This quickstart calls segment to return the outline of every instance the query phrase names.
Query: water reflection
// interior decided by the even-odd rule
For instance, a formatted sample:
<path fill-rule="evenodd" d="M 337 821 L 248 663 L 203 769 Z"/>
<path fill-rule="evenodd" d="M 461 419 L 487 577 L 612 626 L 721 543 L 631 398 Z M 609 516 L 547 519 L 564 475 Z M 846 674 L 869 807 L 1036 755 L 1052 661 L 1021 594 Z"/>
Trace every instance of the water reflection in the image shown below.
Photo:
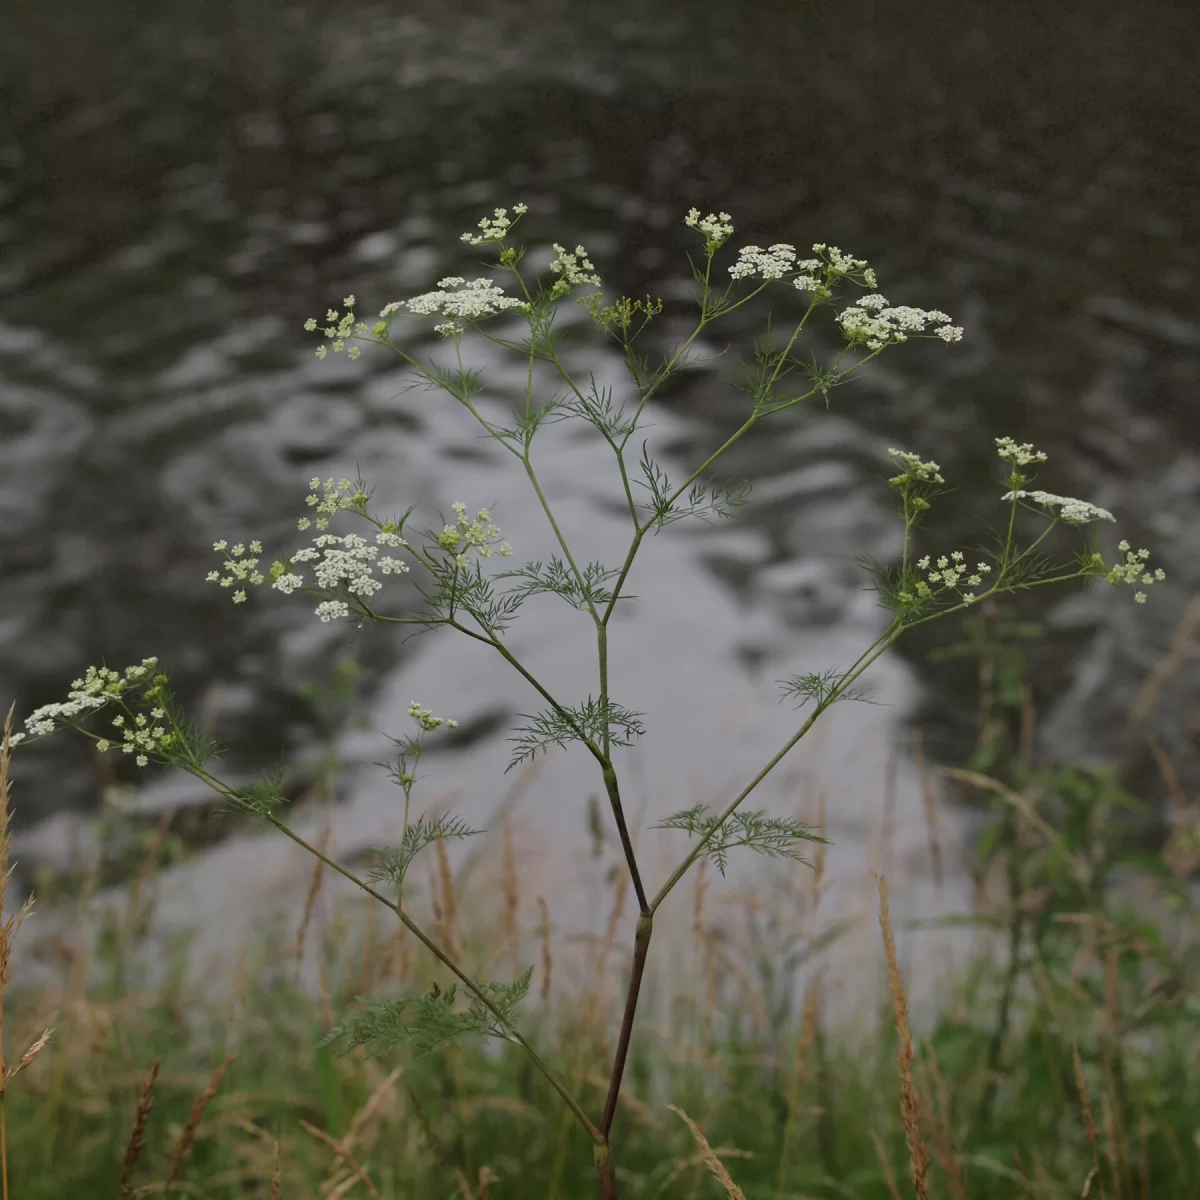
<path fill-rule="evenodd" d="M 852 559 L 897 550 L 882 476 L 890 443 L 936 458 L 959 492 L 930 528 L 939 543 L 968 544 L 995 498 L 991 438 L 1010 433 L 1051 453 L 1042 486 L 1111 508 L 1134 545 L 1148 544 L 1172 578 L 1141 611 L 1112 589 L 1058 600 L 1050 615 L 1065 640 L 1035 662 L 1039 701 L 1067 696 L 1043 715 L 1048 753 L 1100 753 L 1120 730 L 1134 691 L 1168 640 L 1200 563 L 1200 465 L 1197 460 L 1196 159 L 1185 142 L 1198 117 L 1186 49 L 1200 32 L 1192 5 L 1037 19 L 930 4 L 895 18 L 861 14 L 850 32 L 830 9 L 698 3 L 666 16 L 638 5 L 491 4 L 452 19 L 442 5 L 365 4 L 333 20 L 322 5 L 297 1 L 257 7 L 78 6 L 54 27 L 39 7 L 6 15 L 0 78 L 6 119 L 0 206 L 0 553 L 3 563 L 0 672 L 21 711 L 59 697 L 84 663 L 164 657 L 186 707 L 210 720 L 235 778 L 308 740 L 299 688 L 346 648 L 364 661 L 374 712 L 385 715 L 400 666 L 407 694 L 424 676 L 387 631 L 316 626 L 304 601 L 229 608 L 227 595 L 204 585 L 215 537 L 289 541 L 308 477 L 362 470 L 403 508 L 510 495 L 498 458 L 446 399 L 411 391 L 381 353 L 317 363 L 300 323 L 353 290 L 366 310 L 477 268 L 478 256 L 456 239 L 496 203 L 528 202 L 531 261 L 546 260 L 551 242 L 585 242 L 612 294 L 685 295 L 688 206 L 732 211 L 741 241 L 830 241 L 870 260 L 892 301 L 945 309 L 968 330 L 961 347 L 918 344 L 891 351 L 833 403 L 754 430 L 724 466 L 756 484 L 738 532 L 663 537 L 634 590 L 687 587 L 687 620 L 663 621 L 708 646 L 703 688 L 769 687 L 778 654 L 808 655 L 871 623 Z M 729 383 L 767 315 L 761 306 L 721 323 L 707 349 L 722 356 L 676 380 L 654 411 L 656 448 L 682 466 L 708 454 L 740 422 L 745 400 Z M 62 739 L 19 764 L 22 819 L 96 805 L 100 774 L 81 742 Z M 607 542 L 602 460 L 578 442 L 555 450 L 556 501 Z M 908 646 L 946 750 L 962 732 L 971 680 L 927 667 L 927 640 Z M 576 321 L 564 346 L 578 369 L 621 381 L 620 367 L 588 323 Z M 1158 720 L 1167 739 L 1182 737 L 1197 689 L 1185 675 L 1164 699 Z M 541 529 L 515 488 L 501 522 L 513 545 L 534 545 Z M 464 663 L 430 679 L 450 706 L 479 669 Z M 496 359 L 485 377 L 498 400 L 514 395 L 522 368 Z M 665 352 L 692 313 L 676 305 L 644 347 Z M 899 664 L 897 721 L 922 701 Z M 758 744 L 729 751 L 731 779 L 763 756 Z M 825 358 L 838 348 L 827 321 L 808 345 Z M 715 715 L 695 700 L 692 729 Z"/>

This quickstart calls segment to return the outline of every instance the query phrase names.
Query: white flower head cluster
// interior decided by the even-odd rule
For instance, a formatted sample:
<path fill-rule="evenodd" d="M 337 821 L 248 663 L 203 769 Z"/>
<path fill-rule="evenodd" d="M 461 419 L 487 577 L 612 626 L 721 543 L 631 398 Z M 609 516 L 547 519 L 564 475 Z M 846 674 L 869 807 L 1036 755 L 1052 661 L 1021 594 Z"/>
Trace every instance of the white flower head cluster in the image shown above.
<path fill-rule="evenodd" d="M 258 570 L 259 556 L 263 550 L 261 542 L 254 540 L 249 543 L 249 555 L 245 544 L 238 543 L 230 547 L 225 538 L 213 543 L 213 551 L 230 554 L 223 564 L 228 574 L 222 577 L 219 571 L 210 571 L 206 577 L 206 582 L 217 582 L 221 587 L 230 588 L 236 583 L 248 583 L 257 586 L 265 581 L 265 576 Z M 238 604 L 245 602 L 246 596 L 245 588 L 240 588 L 233 594 L 233 603 Z"/>
<path fill-rule="evenodd" d="M 850 346 L 864 343 L 872 350 L 878 350 L 888 345 L 907 341 L 910 334 L 919 335 L 924 334 L 927 326 L 941 326 L 931 330 L 926 336 L 937 337 L 948 343 L 961 341 L 963 328 L 949 326 L 950 316 L 938 310 L 925 310 L 904 306 L 890 307 L 884 296 L 874 294 L 861 298 L 857 305 L 847 308 L 836 318 Z"/>
<path fill-rule="evenodd" d="M 1125 556 L 1125 562 L 1112 567 L 1106 577 L 1109 582 L 1115 585 L 1122 583 L 1133 585 L 1139 583 L 1147 586 L 1165 579 L 1165 572 L 1160 567 L 1151 572 L 1146 563 L 1150 552 L 1144 548 L 1134 552 L 1127 541 L 1122 540 L 1118 545 L 1118 549 Z M 1145 592 L 1138 591 L 1134 597 L 1136 603 L 1146 603 Z"/>
<path fill-rule="evenodd" d="M 458 728 L 458 720 L 434 717 L 430 709 L 422 707 L 417 701 L 411 701 L 409 709 L 409 716 L 416 720 L 423 731 L 430 732 L 435 730 L 444 724 L 449 728 Z"/>
<path fill-rule="evenodd" d="M 342 537 L 322 532 L 310 546 L 297 550 L 291 559 L 291 564 L 316 561 L 315 573 L 317 586 L 329 590 L 344 582 L 351 594 L 366 597 L 380 590 L 383 585 L 372 575 L 373 563 L 384 574 L 402 574 L 410 569 L 402 560 L 388 556 L 377 559 L 378 547 L 402 547 L 408 544 L 388 522 L 375 535 L 375 546 L 359 535 L 349 534 Z M 259 585 L 267 580 L 258 566 L 263 545 L 257 540 L 229 547 L 226 540 L 214 542 L 214 551 L 229 553 L 224 565 L 228 574 L 223 576 L 217 571 L 208 572 L 207 580 L 230 588 L 236 583 Z M 336 482 L 331 478 L 323 482 L 314 476 L 306 502 L 322 514 L 316 521 L 317 529 L 324 531 L 328 526 L 330 514 L 365 503 L 367 496 L 358 486 L 345 479 Z M 304 578 L 280 560 L 270 567 L 271 587 L 287 595 L 305 584 Z M 349 614 L 349 606 L 342 601 L 325 601 L 315 611 L 324 623 Z M 234 604 L 246 601 L 246 590 L 240 587 L 233 595 Z M 312 522 L 305 517 L 298 522 L 300 530 L 310 529 Z"/>
<path fill-rule="evenodd" d="M 1018 444 L 1010 437 L 995 438 L 998 454 L 1001 459 L 1010 462 L 1014 467 L 1047 461 L 1047 453 L 1040 451 L 1035 451 L 1031 443 Z"/>
<path fill-rule="evenodd" d="M 485 278 L 478 278 L 466 284 L 465 290 L 458 290 L 465 282 L 462 277 L 452 276 L 438 281 L 438 291 L 423 294 L 409 300 L 389 303 L 379 314 L 385 321 L 402 307 L 419 316 L 446 315 L 452 320 L 435 325 L 434 330 L 445 337 L 463 333 L 462 321 L 473 321 L 513 309 L 527 311 L 530 307 L 527 302 L 505 295 L 502 289 Z"/>
<path fill-rule="evenodd" d="M 1022 489 L 1005 493 L 1002 499 L 1009 502 L 1020 499 L 1027 499 L 1050 510 L 1052 515 L 1068 524 L 1083 524 L 1098 520 L 1116 521 L 1113 514 L 1087 501 L 1061 496 L 1038 490 L 1028 491 Z"/>
<path fill-rule="evenodd" d="M 466 515 L 466 503 L 458 502 L 451 505 L 456 517 L 456 524 L 446 524 L 436 540 L 442 549 L 454 554 L 456 564 L 461 568 L 465 568 L 468 562 L 467 553 L 473 547 L 480 558 L 491 557 L 496 540 L 499 536 L 499 530 L 491 521 L 490 511 L 486 508 L 479 509 L 476 519 L 472 521 Z M 502 543 L 499 547 L 499 553 L 506 557 L 513 553 L 509 543 Z"/>
<path fill-rule="evenodd" d="M 889 447 L 888 455 L 899 459 L 904 469 L 902 473 L 888 480 L 894 487 L 911 481 L 940 484 L 945 482 L 940 473 L 940 465 L 933 461 L 923 462 L 917 454 Z"/>
<path fill-rule="evenodd" d="M 16 744 L 30 735 L 37 737 L 51 733 L 59 720 L 71 721 L 75 718 L 101 709 L 111 702 L 119 699 L 131 685 L 152 673 L 158 662 L 157 657 L 147 657 L 138 665 L 127 667 L 123 675 L 107 667 L 89 667 L 83 678 L 74 680 L 66 702 L 48 704 L 35 710 L 25 721 L 26 732 L 18 732 L 11 735 L 9 744 Z M 132 727 L 127 727 L 123 715 L 114 716 L 113 723 L 121 739 L 120 747 L 124 752 L 136 754 L 136 762 L 140 767 L 148 763 L 147 751 L 160 750 L 172 736 L 162 725 L 150 725 L 151 720 L 158 721 L 166 716 L 165 710 L 155 707 L 148 716 L 138 713 Z M 99 738 L 97 745 L 102 752 L 112 748 L 117 742 Z"/>
<path fill-rule="evenodd" d="M 699 230 L 706 238 L 706 253 L 712 254 L 725 243 L 734 231 L 731 216 L 725 212 L 718 214 L 709 213 L 706 217 L 701 218 L 699 209 L 692 207 L 684 218 L 685 226 Z"/>
<path fill-rule="evenodd" d="M 583 246 L 578 244 L 573 254 L 560 245 L 554 242 L 553 246 L 556 256 L 550 265 L 551 272 L 560 277 L 555 283 L 551 291 L 551 299 L 556 299 L 568 292 L 572 286 L 581 285 L 601 286 L 601 281 Z"/>
<path fill-rule="evenodd" d="M 929 555 L 917 561 L 917 569 L 927 572 L 925 580 L 918 580 L 912 593 L 900 592 L 900 600 L 911 601 L 915 598 L 928 599 L 941 591 L 952 590 L 958 592 L 965 603 L 970 604 L 976 600 L 975 592 L 963 592 L 963 580 L 971 589 L 981 586 L 985 577 L 991 573 L 990 564 L 979 562 L 973 572 L 967 567 L 964 552 L 954 551 L 951 555 L 938 557 L 935 568 Z"/>
<path fill-rule="evenodd" d="M 332 590 L 343 584 L 351 594 L 365 599 L 382 589 L 383 584 L 372 575 L 373 564 L 378 566 L 383 574 L 402 574 L 410 568 L 401 560 L 389 556 L 379 557 L 379 546 L 393 546 L 405 544 L 397 533 L 382 530 L 375 535 L 375 546 L 356 533 L 344 535 L 319 534 L 311 545 L 297 550 L 290 559 L 292 564 L 315 562 L 314 573 L 317 585 L 325 590 Z M 304 578 L 296 571 L 288 571 L 282 563 L 272 566 L 273 587 L 286 595 L 305 584 Z M 339 600 L 321 602 L 313 611 L 324 624 L 349 615 L 349 604 Z"/>
<path fill-rule="evenodd" d="M 743 247 L 739 252 L 738 262 L 729 268 L 730 276 L 735 279 L 757 276 L 766 281 L 778 280 L 794 268 L 814 270 L 820 266 L 819 260 L 807 260 L 797 265 L 795 247 L 789 244 L 777 243 L 764 250 L 755 245 Z"/>
<path fill-rule="evenodd" d="M 486 245 L 503 241 L 517 220 L 509 220 L 506 208 L 495 208 L 492 218 L 485 217 L 477 224 L 482 234 L 463 233 L 460 238 L 465 243 L 476 246 Z M 513 206 L 513 211 L 517 219 L 528 211 L 527 206 L 521 202 Z"/>
<path fill-rule="evenodd" d="M 347 311 L 341 315 L 334 309 L 329 309 L 326 314 L 326 319 L 330 324 L 321 329 L 325 336 L 331 339 L 330 346 L 322 345 L 315 351 L 317 358 L 324 359 L 331 347 L 336 354 L 344 349 L 346 341 L 354 333 L 366 335 L 370 332 L 365 324 L 361 322 L 355 325 L 356 316 L 354 312 L 355 296 L 344 297 L 343 304 Z M 318 321 L 314 318 L 309 318 L 304 325 L 305 331 L 312 332 L 318 330 Z M 353 360 L 360 356 L 361 349 L 355 345 L 347 351 L 347 357 Z"/>

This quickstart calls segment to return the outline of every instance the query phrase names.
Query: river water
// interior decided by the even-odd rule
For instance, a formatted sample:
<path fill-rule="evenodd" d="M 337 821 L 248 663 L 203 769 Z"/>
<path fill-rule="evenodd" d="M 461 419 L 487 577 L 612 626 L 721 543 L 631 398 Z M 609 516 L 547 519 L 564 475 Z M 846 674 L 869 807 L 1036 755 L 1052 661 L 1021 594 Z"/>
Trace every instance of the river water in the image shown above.
<path fill-rule="evenodd" d="M 507 736 L 537 699 L 496 655 L 443 631 L 404 644 L 388 629 L 317 623 L 307 597 L 257 594 L 241 609 L 205 580 L 216 537 L 294 549 L 308 478 L 365 474 L 380 513 L 415 505 L 427 526 L 455 500 L 490 508 L 520 562 L 553 551 L 523 475 L 446 396 L 418 390 L 381 350 L 318 362 L 301 324 L 353 291 L 364 313 L 480 267 L 458 236 L 497 205 L 529 204 L 520 240 L 544 271 L 552 243 L 585 243 L 610 295 L 662 295 L 669 307 L 639 344 L 654 359 L 690 330 L 687 208 L 731 212 L 737 245 L 824 241 L 870 261 L 891 302 L 946 310 L 966 331 L 960 346 L 925 341 L 891 349 L 823 406 L 773 419 L 730 452 L 723 471 L 753 481 L 750 504 L 718 529 L 677 523 L 646 544 L 629 584 L 640 599 L 612 627 L 613 696 L 645 715 L 648 737 L 622 758 L 652 890 L 687 839 L 648 827 L 667 813 L 740 790 L 796 727 L 773 681 L 851 661 L 883 623 L 854 558 L 898 554 L 898 530 L 884 482 L 890 444 L 936 459 L 956 489 L 929 523 L 930 546 L 973 545 L 997 501 L 992 438 L 1008 433 L 1050 453 L 1038 485 L 1115 511 L 1121 536 L 1150 549 L 1171 578 L 1135 609 L 1128 589 L 1058 592 L 1027 605 L 1056 635 L 1032 661 L 1046 757 L 1104 759 L 1148 670 L 1162 657 L 1200 573 L 1196 127 L 1200 103 L 1189 73 L 1200 22 L 1189 3 L 1054 12 L 1026 4 L 970 13 L 940 2 L 898 15 L 779 3 L 607 4 L 359 4 L 336 15 L 314 0 L 240 6 L 211 0 L 186 9 L 60 3 L 6 13 L 0 54 L 0 570 L 0 678 L 21 712 L 61 697 L 84 665 L 159 656 L 184 704 L 227 748 L 226 777 L 249 780 L 276 758 L 313 754 L 313 718 L 297 689 L 347 652 L 360 660 L 368 732 L 344 729 L 338 748 L 360 764 L 385 757 L 413 698 L 462 723 L 450 749 L 429 755 L 424 797 L 484 826 L 506 792 Z M 783 816 L 827 802 L 832 914 L 872 909 L 871 865 L 908 877 L 901 912 L 970 904 L 961 870 L 935 898 L 909 731 L 918 720 L 934 756 L 962 750 L 973 703 L 970 675 L 927 661 L 945 628 L 877 665 L 872 705 L 840 705 L 751 803 Z M 225 822 L 213 847 L 166 876 L 158 920 L 168 930 L 205 913 L 204 953 L 217 960 L 268 911 L 295 911 L 309 868 L 289 847 Z M 603 928 L 609 851 L 591 858 L 584 811 L 599 782 L 584 754 L 554 751 L 514 809 L 534 889 L 556 897 L 555 928 Z M 652 451 L 674 479 L 702 460 L 744 419 L 735 359 L 749 357 L 768 310 L 750 305 L 722 323 L 648 412 Z M 24 868 L 72 866 L 88 853 L 77 814 L 95 811 L 107 774 L 79 739 L 61 738 L 21 756 L 14 773 Z M 619 562 L 629 539 L 610 453 L 588 426 L 549 428 L 535 458 L 549 501 L 585 559 Z M 596 682 L 587 618 L 543 598 L 515 624 L 510 647 L 547 685 L 579 701 Z M 376 767 L 345 775 L 332 846 L 349 859 L 397 835 L 400 795 Z M 563 355 L 573 374 L 629 395 L 621 361 L 591 323 L 565 305 Z M 473 345 L 471 361 L 485 368 L 481 410 L 501 419 L 525 386 L 520 364 Z M 1169 746 L 1186 742 L 1199 688 L 1186 671 L 1170 683 L 1153 723 Z M 146 773 L 136 803 L 147 810 L 204 802 L 190 780 Z M 396 333 L 422 362 L 446 349 L 415 320 Z M 804 348 L 829 362 L 841 346 L 826 310 Z M 950 844 L 970 840 L 970 813 L 945 806 L 941 832 Z M 734 853 L 731 888 L 778 877 Z M 894 815 L 891 859 L 876 838 L 887 790 Z M 800 314 L 781 293 L 775 326 Z M 859 956 L 878 957 L 867 919 Z M 466 841 L 451 859 L 476 870 Z"/>

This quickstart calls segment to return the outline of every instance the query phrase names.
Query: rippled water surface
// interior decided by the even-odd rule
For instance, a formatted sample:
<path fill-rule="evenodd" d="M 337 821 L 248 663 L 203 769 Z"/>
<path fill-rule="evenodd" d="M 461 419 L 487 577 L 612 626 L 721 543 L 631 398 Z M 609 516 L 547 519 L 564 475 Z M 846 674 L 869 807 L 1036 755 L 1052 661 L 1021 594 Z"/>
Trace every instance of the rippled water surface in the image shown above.
<path fill-rule="evenodd" d="M 497 204 L 528 203 L 522 240 L 543 270 L 553 242 L 586 244 L 610 294 L 663 295 L 669 307 L 640 345 L 654 357 L 690 331 L 687 208 L 732 212 L 736 244 L 825 241 L 870 260 L 890 301 L 946 310 L 967 331 L 960 346 L 923 342 L 891 349 L 831 402 L 758 427 L 729 453 L 724 470 L 753 481 L 751 501 L 731 526 L 674 526 L 646 546 L 630 584 L 641 599 L 613 629 L 615 696 L 647 714 L 648 740 L 631 763 L 644 822 L 745 783 L 795 727 L 773 680 L 850 661 L 882 623 L 854 558 L 899 551 L 884 478 L 889 444 L 934 457 L 956 489 L 930 524 L 930 546 L 971 544 L 997 500 L 991 438 L 1009 433 L 1050 453 L 1039 486 L 1114 510 L 1124 536 L 1151 549 L 1171 578 L 1135 611 L 1126 589 L 1054 595 L 1031 605 L 1058 633 L 1034 671 L 1046 754 L 1102 756 L 1120 733 L 1133 695 L 1168 643 L 1200 572 L 1197 91 L 1191 78 L 1200 23 L 1193 5 L 971 8 L 934 3 L 887 16 L 786 3 L 586 4 L 295 4 L 33 5 L 0 18 L 0 630 L 0 678 L 21 712 L 60 697 L 85 664 L 161 656 L 185 705 L 228 746 L 227 775 L 248 779 L 277 756 L 311 750 L 311 714 L 297 689 L 346 651 L 361 659 L 371 727 L 399 736 L 411 697 L 463 721 L 459 749 L 430 759 L 430 774 L 477 823 L 500 802 L 508 729 L 537 699 L 482 648 L 442 633 L 402 645 L 388 630 L 316 623 L 307 598 L 258 595 L 241 609 L 204 580 L 218 536 L 291 549 L 309 477 L 365 473 L 382 513 L 416 504 L 427 525 L 454 500 L 488 505 L 522 561 L 552 550 L 523 476 L 448 397 L 417 389 L 382 350 L 318 362 L 301 323 L 353 291 L 364 313 L 481 266 L 458 236 Z M 845 863 L 862 862 L 893 742 L 923 712 L 934 749 L 960 747 L 973 697 L 969 675 L 928 665 L 932 641 L 916 639 L 874 679 L 883 707 L 847 706 L 766 806 L 823 791 Z M 766 308 L 749 306 L 712 329 L 698 364 L 673 381 L 650 411 L 652 449 L 674 477 L 704 459 L 744 418 L 736 365 L 765 327 Z M 537 459 L 550 501 L 587 558 L 618 561 L 628 540 L 610 455 L 591 429 L 558 426 Z M 63 859 L 62 824 L 31 828 L 57 812 L 95 809 L 107 772 L 77 739 L 58 738 L 21 759 L 17 783 L 28 858 Z M 582 839 L 590 763 L 570 752 L 550 762 L 525 799 L 547 874 L 581 870 L 565 847 Z M 513 647 L 559 688 L 595 689 L 586 619 L 547 602 L 514 635 Z M 283 849 L 271 860 L 256 841 L 175 882 L 181 911 L 219 890 L 243 908 L 247 875 L 279 902 L 307 878 Z M 348 782 L 337 835 L 347 855 L 394 835 L 395 793 L 377 770 Z M 571 305 L 562 352 L 576 376 L 626 388 L 620 357 Z M 478 346 L 486 410 L 501 418 L 525 386 L 521 364 Z M 1167 740 L 1187 737 L 1198 688 L 1186 671 L 1174 680 L 1154 720 Z M 166 776 L 142 794 L 149 807 L 202 798 Z M 422 361 L 446 350 L 416 321 L 395 331 Z M 366 763 L 388 751 L 381 735 L 349 733 L 342 749 Z M 826 311 L 805 348 L 828 362 L 840 347 Z M 911 767 L 900 766 L 900 827 L 918 811 Z M 773 312 L 777 328 L 802 311 L 781 291 Z"/>

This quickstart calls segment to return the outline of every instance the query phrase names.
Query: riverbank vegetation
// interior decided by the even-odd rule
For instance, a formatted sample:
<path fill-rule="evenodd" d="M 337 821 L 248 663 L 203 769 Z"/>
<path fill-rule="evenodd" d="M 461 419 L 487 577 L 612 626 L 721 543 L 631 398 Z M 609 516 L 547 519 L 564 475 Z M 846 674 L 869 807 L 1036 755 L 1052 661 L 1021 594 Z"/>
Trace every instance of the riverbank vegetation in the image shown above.
<path fill-rule="evenodd" d="M 990 806 L 990 822 L 971 859 L 978 902 L 974 913 L 949 918 L 978 928 L 980 952 L 948 990 L 942 1015 L 922 1034 L 911 1030 L 883 879 L 878 880 L 880 1002 L 885 1017 L 868 1036 L 833 1035 L 822 951 L 839 934 L 815 922 L 791 945 L 790 959 L 721 936 L 709 916 L 719 881 L 697 874 L 693 893 L 694 971 L 654 982 L 673 996 L 669 1026 L 637 1033 L 613 1135 L 621 1196 L 701 1200 L 1112 1199 L 1200 1195 L 1200 932 L 1189 888 L 1200 866 L 1200 813 L 1155 742 L 1174 817 L 1166 843 L 1150 851 L 1128 832 L 1139 805 L 1110 773 L 1083 767 L 1039 765 L 1019 651 L 977 636 L 983 686 L 979 742 L 972 760 L 944 772 Z M 472 1041 L 420 1056 L 420 1043 L 374 1059 L 321 1040 L 362 995 L 416 996 L 419 1005 L 456 1004 L 450 978 L 402 927 L 392 931 L 368 904 L 336 908 L 323 927 L 312 919 L 323 887 L 317 870 L 292 937 L 240 962 L 231 994 L 199 999 L 184 984 L 187 946 L 148 967 L 144 936 L 170 820 L 149 828 L 123 904 L 101 919 L 86 880 L 76 904 L 78 937 L 41 939 L 38 984 L 9 975 L 2 1027 L 8 1067 L 1 1101 L 9 1196 L 23 1200 L 121 1196 L 575 1200 L 595 1193 L 588 1139 L 520 1047 Z M 614 940 L 631 917 L 616 886 L 608 938 L 596 947 L 591 984 L 556 984 L 546 911 L 522 894 L 523 874 L 506 855 L 503 907 L 459 889 L 443 853 L 430 877 L 428 925 L 480 971 L 512 951 L 517 914 L 541 910 L 540 960 L 520 1016 L 523 1032 L 589 1105 L 602 1104 L 616 1033 L 601 995 Z M 818 914 L 824 866 L 819 854 L 800 882 Z M 793 1001 L 786 967 L 805 962 L 803 995 Z M 935 825 L 930 839 L 931 870 L 942 870 Z"/>

